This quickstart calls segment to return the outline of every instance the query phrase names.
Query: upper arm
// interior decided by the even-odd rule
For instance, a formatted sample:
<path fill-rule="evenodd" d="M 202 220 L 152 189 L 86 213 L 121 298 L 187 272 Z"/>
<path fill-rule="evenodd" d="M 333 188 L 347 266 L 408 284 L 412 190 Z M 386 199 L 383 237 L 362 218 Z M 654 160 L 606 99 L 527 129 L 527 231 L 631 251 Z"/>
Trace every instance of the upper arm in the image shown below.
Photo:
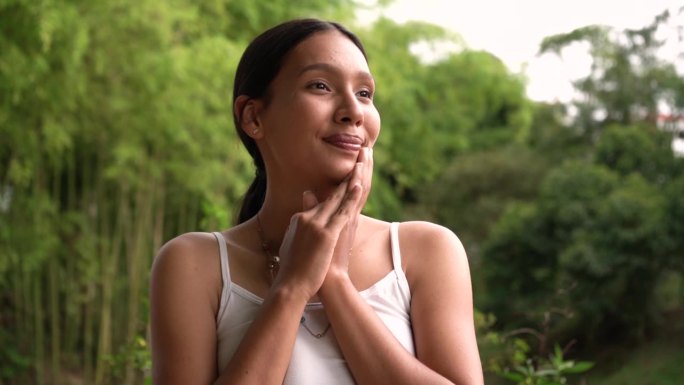
<path fill-rule="evenodd" d="M 475 332 L 471 280 L 467 256 L 461 243 L 454 233 L 444 227 L 424 222 L 411 222 L 403 225 L 400 238 L 402 253 L 406 257 L 406 272 L 412 294 L 411 305 L 411 317 L 418 359 L 434 370 L 458 384 L 483 384 L 483 376 Z"/>
<path fill-rule="evenodd" d="M 184 234 L 170 241 L 161 248 L 153 263 L 150 286 L 151 330 L 151 338 L 154 384 L 211 384 L 217 376 L 216 349 L 216 326 L 215 317 L 218 300 L 217 279 L 220 286 L 220 264 L 216 248 L 211 248 L 207 238 L 208 234 Z"/>

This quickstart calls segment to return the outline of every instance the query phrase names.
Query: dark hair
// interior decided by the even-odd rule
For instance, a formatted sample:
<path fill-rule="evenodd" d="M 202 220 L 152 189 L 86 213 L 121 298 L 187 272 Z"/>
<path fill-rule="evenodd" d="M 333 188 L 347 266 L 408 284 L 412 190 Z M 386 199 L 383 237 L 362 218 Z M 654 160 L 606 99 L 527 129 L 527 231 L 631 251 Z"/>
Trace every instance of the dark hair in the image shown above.
<path fill-rule="evenodd" d="M 337 30 L 350 39 L 360 50 L 366 58 L 366 53 L 358 37 L 343 26 L 335 22 L 307 18 L 291 20 L 272 27 L 255 38 L 246 49 L 238 65 L 235 76 L 233 94 L 233 105 L 239 96 L 244 95 L 250 98 L 258 98 L 267 97 L 268 88 L 280 69 L 285 56 L 297 45 L 314 33 L 331 30 Z M 256 169 L 255 178 L 245 194 L 238 216 L 238 223 L 242 223 L 255 215 L 260 209 L 264 202 L 267 183 L 264 163 L 255 141 L 241 129 L 238 116 L 234 110 L 233 115 L 235 127 L 242 142 L 253 159 Z"/>

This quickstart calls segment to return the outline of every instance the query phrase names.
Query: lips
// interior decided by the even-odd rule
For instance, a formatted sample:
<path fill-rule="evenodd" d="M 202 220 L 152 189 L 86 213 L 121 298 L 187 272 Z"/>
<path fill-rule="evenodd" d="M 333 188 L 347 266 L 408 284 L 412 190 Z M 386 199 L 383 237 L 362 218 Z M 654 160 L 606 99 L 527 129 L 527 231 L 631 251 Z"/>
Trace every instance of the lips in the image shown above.
<path fill-rule="evenodd" d="M 363 139 L 357 136 L 348 134 L 336 134 L 323 138 L 324 141 L 338 148 L 349 151 L 359 151 L 363 144 Z"/>

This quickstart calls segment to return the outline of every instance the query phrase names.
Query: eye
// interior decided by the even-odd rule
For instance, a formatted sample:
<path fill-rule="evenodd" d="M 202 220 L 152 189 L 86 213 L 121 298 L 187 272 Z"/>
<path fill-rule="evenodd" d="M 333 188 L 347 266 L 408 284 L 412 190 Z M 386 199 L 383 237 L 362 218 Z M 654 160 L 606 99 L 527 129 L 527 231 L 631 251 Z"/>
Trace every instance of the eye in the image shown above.
<path fill-rule="evenodd" d="M 373 99 L 373 95 L 372 91 L 365 89 L 360 91 L 359 90 L 358 94 L 360 97 L 369 99 Z"/>
<path fill-rule="evenodd" d="M 330 91 L 330 87 L 324 82 L 320 81 L 314 81 L 309 84 L 308 87 L 312 89 L 324 91 Z"/>

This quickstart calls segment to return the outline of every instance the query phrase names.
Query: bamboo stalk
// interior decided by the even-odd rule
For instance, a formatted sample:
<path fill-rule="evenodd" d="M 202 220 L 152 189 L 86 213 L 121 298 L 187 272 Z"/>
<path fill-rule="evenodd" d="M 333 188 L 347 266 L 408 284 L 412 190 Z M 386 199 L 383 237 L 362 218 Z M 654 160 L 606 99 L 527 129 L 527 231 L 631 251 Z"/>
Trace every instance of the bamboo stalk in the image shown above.
<path fill-rule="evenodd" d="M 53 383 L 60 384 L 61 370 L 60 365 L 61 359 L 60 340 L 61 336 L 59 303 L 59 294 L 60 290 L 58 277 L 58 273 L 59 266 L 57 262 L 60 253 L 55 249 L 55 254 L 48 257 L 47 264 L 48 283 L 49 291 L 47 294 L 49 312 L 50 364 L 50 372 Z M 52 179 L 50 197 L 52 201 L 56 204 L 58 212 L 62 208 L 59 207 L 61 200 L 61 187 L 60 165 L 56 161 L 50 174 Z"/>
<path fill-rule="evenodd" d="M 43 308 L 44 306 L 42 294 L 43 289 L 42 284 L 44 276 L 44 271 L 43 266 L 39 266 L 35 271 L 27 271 L 33 283 L 32 287 L 33 303 L 34 345 L 32 346 L 35 350 L 35 372 L 38 383 L 45 383 L 45 344 L 44 313 Z M 36 175 L 31 187 L 31 194 L 33 199 L 40 199 L 45 190 L 44 169 L 41 158 L 42 154 L 36 154 Z M 39 212 L 36 209 L 33 213 L 33 226 L 41 221 Z"/>
<path fill-rule="evenodd" d="M 36 363 L 37 361 L 37 342 L 35 338 L 37 331 L 36 329 L 39 325 L 36 320 L 35 307 L 35 297 L 33 293 L 33 281 L 35 278 L 31 274 L 26 264 L 23 260 L 20 263 L 20 274 L 22 278 L 21 284 L 22 286 L 22 293 L 21 312 L 23 315 L 23 333 L 21 335 L 24 342 L 22 345 L 22 350 L 28 354 L 36 356 Z"/>
<path fill-rule="evenodd" d="M 148 186 L 139 187 L 135 195 L 135 203 L 137 218 L 132 229 L 134 233 L 131 238 L 132 242 L 129 249 L 129 283 L 127 333 L 126 343 L 129 347 L 134 343 L 135 339 L 139 332 L 140 326 L 139 318 L 144 272 L 141 266 L 146 265 L 148 247 L 151 243 L 152 221 L 153 216 L 152 212 L 154 205 L 153 199 L 154 197 Z M 135 363 L 131 360 L 126 360 L 126 367 L 124 385 L 132 385 L 135 379 Z M 150 180 L 149 176 L 144 180 Z"/>
<path fill-rule="evenodd" d="M 95 379 L 95 385 L 103 384 L 107 370 L 105 358 L 112 354 L 112 310 L 114 298 L 114 283 L 118 268 L 118 262 L 122 237 L 123 218 L 127 212 L 126 189 L 124 185 L 122 189 L 118 190 L 119 198 L 118 206 L 119 210 L 112 210 L 111 213 L 120 213 L 116 218 L 116 224 L 113 232 L 108 231 L 110 228 L 108 218 L 103 218 L 100 238 L 103 243 L 100 254 L 103 268 L 102 293 L 102 299 L 100 315 L 100 325 L 98 343 L 98 350 L 96 362 Z M 103 240 L 110 239 L 109 244 Z"/>
<path fill-rule="evenodd" d="M 33 282 L 33 313 L 34 329 L 35 331 L 34 340 L 35 358 L 34 367 L 37 383 L 41 384 L 45 384 L 44 365 L 45 361 L 44 344 L 44 329 L 42 324 L 43 318 L 43 311 L 41 279 L 35 279 Z M 41 277 L 39 271 L 34 277 Z"/>
<path fill-rule="evenodd" d="M 65 274 L 63 293 L 65 312 L 63 350 L 69 356 L 70 360 L 79 356 L 78 351 L 79 334 L 82 330 L 83 315 L 81 314 L 83 297 L 79 289 L 82 285 L 83 277 L 78 268 L 78 262 L 84 258 L 75 245 L 68 245 L 67 250 L 74 251 L 65 256 L 64 267 L 64 276 Z M 83 191 L 91 186 L 81 185 L 82 192 L 77 191 L 76 176 L 78 171 L 75 166 L 79 152 L 72 148 L 65 156 L 65 164 L 64 171 L 66 175 L 66 211 L 78 214 L 80 218 L 87 220 L 85 208 L 82 202 L 77 202 L 77 196 L 83 196 Z M 79 226 L 76 230 L 76 234 L 70 234 L 70 239 L 74 240 L 88 236 L 87 230 Z M 88 163 L 84 162 L 83 167 Z"/>
<path fill-rule="evenodd" d="M 61 335 L 60 328 L 59 300 L 58 295 L 59 291 L 58 282 L 58 267 L 56 262 L 56 258 L 52 257 L 48 265 L 49 284 L 50 334 L 50 343 L 51 347 L 50 362 L 51 368 L 50 372 L 53 383 L 57 384 L 61 384 L 61 372 L 60 363 L 61 359 L 60 340 Z"/>
<path fill-rule="evenodd" d="M 93 310 L 92 303 L 90 299 L 92 293 L 95 289 L 93 284 L 89 283 L 87 287 L 87 296 L 88 300 L 86 300 L 83 306 L 83 314 L 84 318 L 83 325 L 83 350 L 82 354 L 83 366 L 83 375 L 84 383 L 92 383 L 94 379 L 92 354 L 93 356 L 94 339 L 93 337 L 94 333 Z"/>
<path fill-rule="evenodd" d="M 92 169 L 97 169 L 101 164 L 101 157 L 99 152 L 95 152 L 96 159 L 94 163 L 94 167 L 85 159 L 80 162 L 83 190 L 81 197 L 81 209 L 84 214 L 88 232 L 87 236 L 91 238 L 92 244 L 94 248 L 91 253 L 84 255 L 84 259 L 89 258 L 84 262 L 88 265 L 91 263 L 98 264 L 97 252 L 98 248 L 97 236 L 99 227 L 98 224 L 98 211 L 99 183 L 94 182 L 93 173 Z M 93 356 L 95 353 L 95 335 L 96 331 L 95 314 L 95 305 L 97 298 L 97 287 L 89 276 L 85 283 L 84 281 L 86 294 L 82 305 L 83 329 L 83 350 L 82 355 L 84 383 L 94 383 L 94 367 Z M 84 154 L 80 153 L 81 157 L 85 158 Z"/>

